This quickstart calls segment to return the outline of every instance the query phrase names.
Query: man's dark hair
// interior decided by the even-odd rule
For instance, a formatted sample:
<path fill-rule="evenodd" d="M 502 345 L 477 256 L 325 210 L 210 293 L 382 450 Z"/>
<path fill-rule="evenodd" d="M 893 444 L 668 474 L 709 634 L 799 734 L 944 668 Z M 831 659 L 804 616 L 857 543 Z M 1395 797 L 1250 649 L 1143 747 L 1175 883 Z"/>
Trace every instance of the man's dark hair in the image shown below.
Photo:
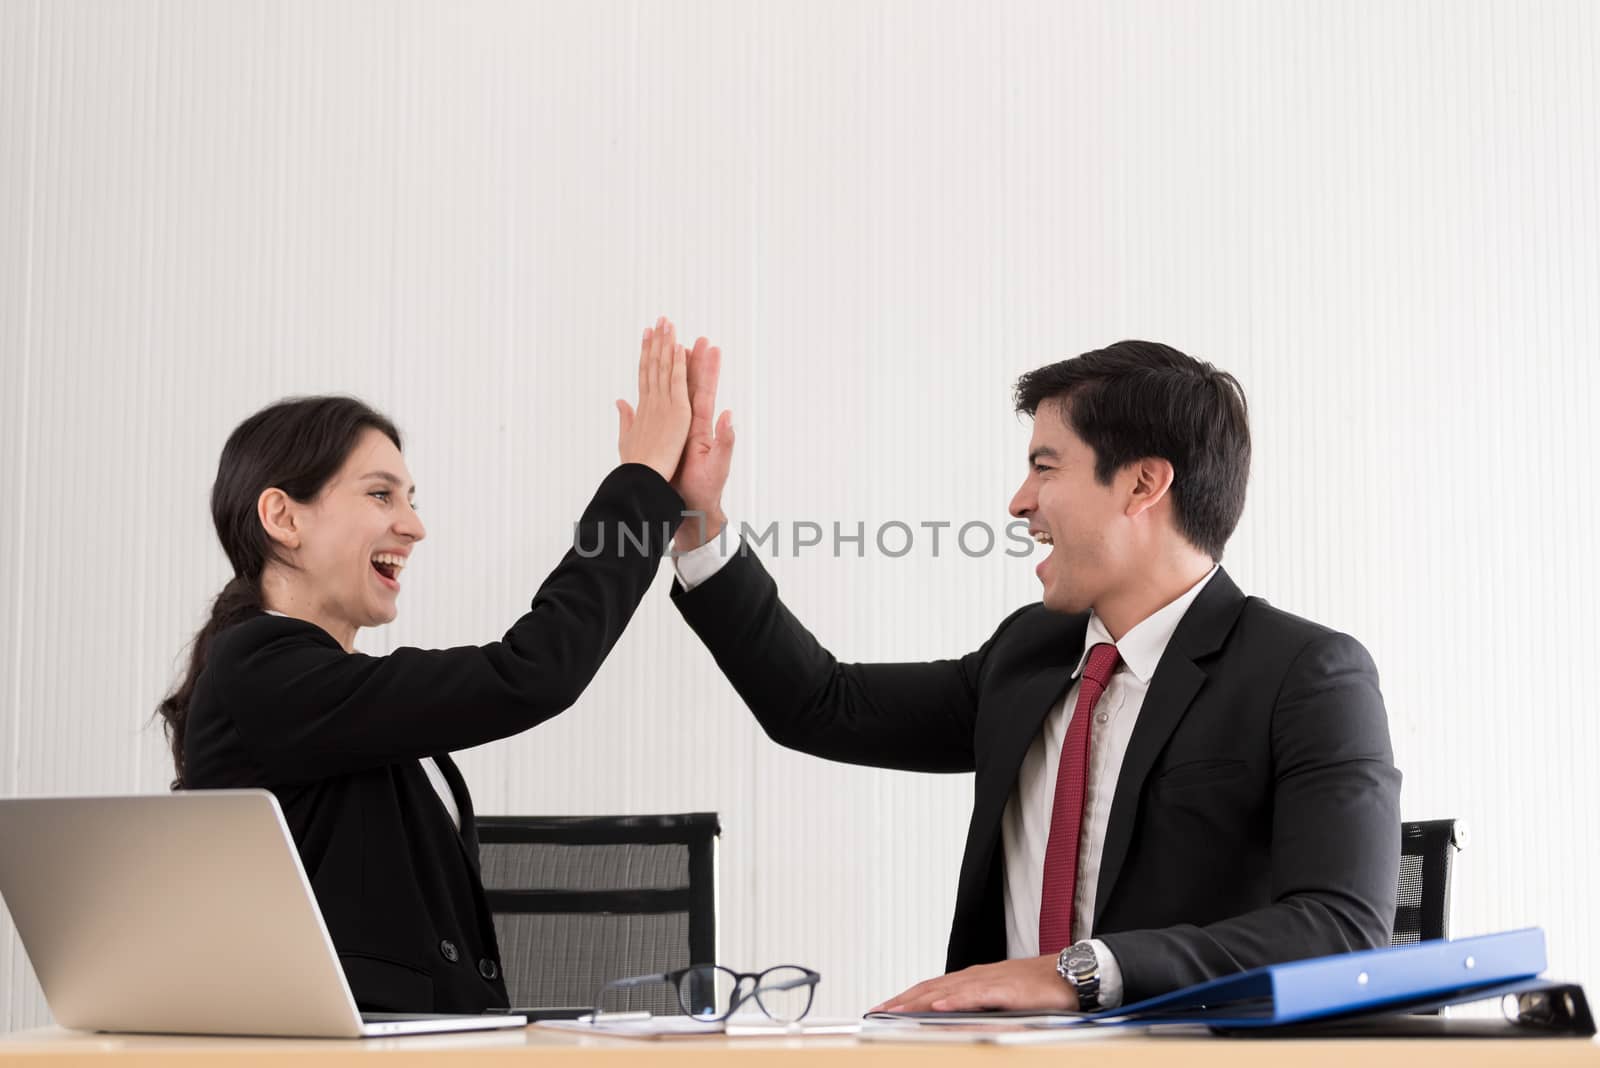
<path fill-rule="evenodd" d="M 1114 473 L 1129 463 L 1148 457 L 1166 458 L 1174 468 L 1172 492 L 1177 529 L 1190 542 L 1219 562 L 1243 511 L 1251 452 L 1247 405 L 1243 389 L 1232 375 L 1161 343 L 1127 340 L 1023 374 L 1015 387 L 1016 410 L 1032 417 L 1046 400 L 1059 399 L 1069 426 L 1094 452 L 1096 481 L 1109 485 Z"/>

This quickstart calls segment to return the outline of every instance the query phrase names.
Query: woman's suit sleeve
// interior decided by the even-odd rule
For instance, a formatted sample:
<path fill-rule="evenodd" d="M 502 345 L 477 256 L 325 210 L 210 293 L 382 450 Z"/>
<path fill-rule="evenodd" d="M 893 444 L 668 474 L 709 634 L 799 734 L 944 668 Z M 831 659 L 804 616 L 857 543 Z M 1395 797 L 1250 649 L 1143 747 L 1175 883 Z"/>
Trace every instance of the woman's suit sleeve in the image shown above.
<path fill-rule="evenodd" d="M 538 590 L 529 609 L 497 643 L 440 650 L 403 648 L 381 657 L 346 653 L 326 632 L 303 621 L 275 616 L 256 617 L 217 636 L 201 683 L 270 777 L 279 782 L 307 781 L 426 755 L 467 748 L 524 731 L 570 707 L 588 686 L 649 588 L 681 515 L 682 499 L 656 472 L 642 465 L 627 464 L 616 468 L 602 483 L 576 526 L 574 546 Z"/>

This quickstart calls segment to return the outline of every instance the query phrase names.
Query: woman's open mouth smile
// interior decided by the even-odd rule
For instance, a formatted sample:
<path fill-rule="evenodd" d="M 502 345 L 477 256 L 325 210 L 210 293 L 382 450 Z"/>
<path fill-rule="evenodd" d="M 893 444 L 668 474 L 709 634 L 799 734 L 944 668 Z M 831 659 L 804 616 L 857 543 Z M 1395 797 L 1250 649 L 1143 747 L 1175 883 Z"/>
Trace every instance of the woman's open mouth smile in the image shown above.
<path fill-rule="evenodd" d="M 400 588 L 397 576 L 406 565 L 406 558 L 398 554 L 380 552 L 371 557 L 371 566 L 379 581 L 388 589 L 398 592 Z"/>

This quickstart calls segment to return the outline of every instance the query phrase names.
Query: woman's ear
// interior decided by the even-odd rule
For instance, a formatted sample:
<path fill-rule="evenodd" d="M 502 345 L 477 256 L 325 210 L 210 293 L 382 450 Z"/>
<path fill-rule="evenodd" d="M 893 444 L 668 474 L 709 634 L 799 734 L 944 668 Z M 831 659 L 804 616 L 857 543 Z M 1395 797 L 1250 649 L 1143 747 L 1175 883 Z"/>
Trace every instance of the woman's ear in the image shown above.
<path fill-rule="evenodd" d="M 268 488 L 258 498 L 258 517 L 269 538 L 285 548 L 292 550 L 299 548 L 300 538 L 294 501 L 280 488 Z"/>

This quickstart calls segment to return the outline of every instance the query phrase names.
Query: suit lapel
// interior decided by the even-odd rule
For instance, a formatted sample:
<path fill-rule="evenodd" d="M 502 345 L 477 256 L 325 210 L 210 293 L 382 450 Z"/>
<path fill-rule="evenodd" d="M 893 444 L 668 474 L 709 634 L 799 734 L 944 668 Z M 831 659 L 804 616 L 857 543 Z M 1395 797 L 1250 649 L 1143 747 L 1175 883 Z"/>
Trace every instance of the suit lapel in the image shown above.
<path fill-rule="evenodd" d="M 1231 630 L 1246 599 L 1224 570 L 1219 569 L 1184 615 L 1158 665 L 1142 705 L 1119 772 L 1104 843 L 1096 894 L 1093 927 L 1096 932 L 1127 856 L 1145 782 L 1158 757 L 1205 682 L 1207 673 L 1195 662 L 1216 653 Z"/>
<path fill-rule="evenodd" d="M 997 839 L 1000 818 L 1017 782 L 1021 764 L 1029 748 L 1042 729 L 1043 723 L 1071 683 L 1071 670 L 1075 664 L 1043 669 L 1022 684 L 1010 704 L 1012 711 L 1005 722 L 984 775 L 985 787 L 979 794 L 991 841 Z"/>
<path fill-rule="evenodd" d="M 1072 682 L 1072 673 L 1082 653 L 1088 619 L 1086 614 L 1065 620 L 1059 635 L 1051 638 L 1049 649 L 1059 656 L 1021 682 L 1006 703 L 1011 712 L 1003 721 L 992 759 L 988 762 L 987 775 L 995 786 L 984 794 L 997 822 L 1017 782 L 1022 762 L 1029 748 L 1041 732 L 1044 720 L 1059 703 Z"/>
<path fill-rule="evenodd" d="M 1042 728 L 1043 721 L 1058 704 L 1071 683 L 1072 672 L 1081 656 L 1088 615 L 1064 618 L 1055 632 L 1042 639 L 1045 665 L 1012 686 L 996 704 L 1005 710 L 995 728 L 994 748 L 980 768 L 975 788 L 973 819 L 958 894 L 957 912 L 977 917 L 985 911 L 984 896 L 990 884 L 993 866 L 1004 862 L 998 847 L 1005 806 L 1016 786 L 1022 761 Z M 1000 956 L 1004 954 L 1003 917 L 1000 922 Z M 1003 909 L 1003 901 L 995 901 L 993 907 Z"/>
<path fill-rule="evenodd" d="M 475 874 L 479 874 L 479 847 L 476 833 L 475 818 L 471 797 L 461 773 L 447 753 L 436 754 L 434 759 L 450 787 L 460 818 L 460 832 L 458 836 L 464 852 Z"/>

